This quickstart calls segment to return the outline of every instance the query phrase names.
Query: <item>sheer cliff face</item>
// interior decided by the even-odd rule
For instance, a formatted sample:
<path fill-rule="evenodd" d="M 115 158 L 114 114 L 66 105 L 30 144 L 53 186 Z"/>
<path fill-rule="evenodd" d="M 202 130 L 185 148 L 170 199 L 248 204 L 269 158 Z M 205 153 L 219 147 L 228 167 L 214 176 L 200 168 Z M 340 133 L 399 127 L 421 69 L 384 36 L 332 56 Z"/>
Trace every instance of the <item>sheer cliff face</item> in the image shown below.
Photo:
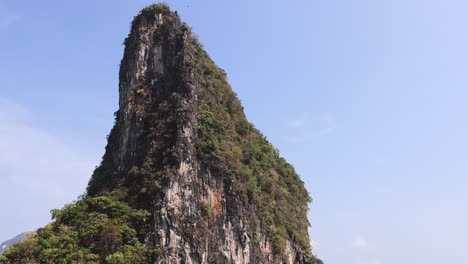
<path fill-rule="evenodd" d="M 307 226 L 307 203 L 310 199 L 300 180 L 293 170 L 256 129 L 246 120 L 239 102 L 226 81 L 224 72 L 215 66 L 192 35 L 188 26 L 181 22 L 178 16 L 163 6 L 153 6 L 142 11 L 133 21 L 130 35 L 125 41 L 125 51 L 119 74 L 119 109 L 116 113 L 116 123 L 109 136 L 109 141 L 101 166 L 97 168 L 88 186 L 88 195 L 94 196 L 106 193 L 126 193 L 120 197 L 133 206 L 146 209 L 152 213 L 151 230 L 144 239 L 145 244 L 155 249 L 154 263 L 315 263 L 308 247 Z M 288 212 L 278 212 L 282 207 L 289 207 L 297 205 Z M 281 214 L 292 214 L 294 221 Z"/>

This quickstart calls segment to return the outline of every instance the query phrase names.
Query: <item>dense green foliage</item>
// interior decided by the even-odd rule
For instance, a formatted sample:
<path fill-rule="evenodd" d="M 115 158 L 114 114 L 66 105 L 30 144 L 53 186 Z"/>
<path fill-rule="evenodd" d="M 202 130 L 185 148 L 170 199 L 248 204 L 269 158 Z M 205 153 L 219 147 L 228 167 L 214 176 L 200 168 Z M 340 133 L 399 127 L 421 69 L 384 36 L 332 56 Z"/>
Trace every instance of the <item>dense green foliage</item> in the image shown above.
<path fill-rule="evenodd" d="M 120 113 L 116 112 L 116 123 L 109 136 L 109 142 L 101 165 L 96 168 L 87 190 L 87 197 L 62 209 L 52 211 L 54 222 L 39 230 L 37 236 L 26 240 L 7 251 L 0 260 L 16 263 L 148 263 L 164 249 L 160 247 L 150 250 L 144 246 L 145 236 L 153 231 L 149 212 L 141 209 L 153 210 L 155 200 L 163 194 L 162 190 L 168 183 L 179 161 L 174 147 L 177 142 L 177 124 L 181 106 L 180 71 L 170 78 L 166 78 L 166 86 L 157 97 L 151 98 L 151 107 L 145 117 L 143 131 L 137 149 L 138 157 L 129 163 L 125 173 L 118 173 L 113 162 L 121 131 Z M 291 240 L 305 253 L 310 255 L 310 246 L 307 230 L 309 224 L 307 220 L 308 203 L 312 201 L 300 178 L 292 167 L 254 126 L 247 120 L 240 102 L 226 80 L 226 74 L 214 64 L 195 37 L 192 38 L 187 50 L 193 59 L 183 66 L 193 71 L 197 84 L 197 98 L 191 106 L 196 119 L 195 130 L 195 141 L 196 157 L 202 169 L 223 180 L 225 192 L 235 197 L 243 222 L 250 225 L 252 243 L 259 244 L 264 236 L 271 242 L 275 254 L 282 256 L 285 252 L 286 240 Z M 144 8 L 139 15 L 155 18 L 153 13 L 169 12 L 169 8 L 162 3 Z M 210 221 L 215 218 L 214 208 L 209 204 L 199 204 L 202 221 Z M 179 24 L 176 32 L 170 32 L 172 40 L 180 39 L 191 29 L 185 24 Z M 126 41 L 126 55 L 134 51 L 138 38 L 130 34 Z M 167 15 L 162 31 L 172 29 L 170 22 L 177 19 Z M 127 74 L 125 67 L 120 74 Z M 138 27 L 135 22 L 131 28 Z"/>
<path fill-rule="evenodd" d="M 167 4 L 163 3 L 156 3 L 158 4 L 153 4 L 146 7 L 141 10 L 140 14 L 153 13 L 157 13 L 168 12 L 170 11 L 170 7 Z"/>
<path fill-rule="evenodd" d="M 231 185 L 243 203 L 251 225 L 256 234 L 252 234 L 254 238 L 259 236 L 258 232 L 265 231 L 272 242 L 276 254 L 284 254 L 285 240 L 290 239 L 299 244 L 303 250 L 310 252 L 310 245 L 307 233 L 308 223 L 306 214 L 308 209 L 308 204 L 311 200 L 300 178 L 296 173 L 293 167 L 282 158 L 273 146 L 246 118 L 239 100 L 227 82 L 225 72 L 218 68 L 203 49 L 195 38 L 191 43 L 196 60 L 195 68 L 202 86 L 198 94 L 197 148 L 199 158 L 210 170 L 215 171 L 226 177 L 226 183 Z"/>
<path fill-rule="evenodd" d="M 145 232 L 145 222 L 149 215 L 147 211 L 133 209 L 124 203 L 116 201 L 106 196 L 88 197 L 66 206 L 60 210 L 52 210 L 52 216 L 55 221 L 37 231 L 37 236 L 26 240 L 6 251 L 0 260 L 9 263 L 103 263 L 148 263 L 151 251 L 143 246 L 140 242 L 141 238 Z"/>

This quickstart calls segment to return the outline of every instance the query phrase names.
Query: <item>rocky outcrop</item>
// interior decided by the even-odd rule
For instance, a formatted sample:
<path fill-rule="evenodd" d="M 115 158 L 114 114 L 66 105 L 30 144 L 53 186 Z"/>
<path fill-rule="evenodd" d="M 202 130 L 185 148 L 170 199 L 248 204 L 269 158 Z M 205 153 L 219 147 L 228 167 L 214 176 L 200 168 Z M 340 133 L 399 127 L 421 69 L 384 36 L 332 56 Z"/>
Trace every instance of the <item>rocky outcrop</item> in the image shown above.
<path fill-rule="evenodd" d="M 17 236 L 0 244 L 0 256 L 3 255 L 4 252 L 13 246 L 28 238 L 30 238 L 36 235 L 36 233 L 35 231 L 31 231 L 29 232 L 25 232 Z"/>
<path fill-rule="evenodd" d="M 101 166 L 95 171 L 88 188 L 88 196 L 125 189 L 127 193 L 126 199 L 136 206 L 150 210 L 153 216 L 151 230 L 144 239 L 146 244 L 155 249 L 154 263 L 316 263 L 308 251 L 290 239 L 286 239 L 284 253 L 278 254 L 274 249 L 265 223 L 255 232 L 248 212 L 256 211 L 255 207 L 246 207 L 233 186 L 234 182 L 226 177 L 228 169 L 222 169 L 200 158 L 197 128 L 200 122 L 200 93 L 205 87 L 196 68 L 198 61 L 194 45 L 195 41 L 188 26 L 180 21 L 179 17 L 164 6 L 159 5 L 145 9 L 133 20 L 131 32 L 125 43 L 125 53 L 121 63 L 119 78 L 119 109 L 116 113 L 116 123 L 109 137 L 109 142 Z"/>

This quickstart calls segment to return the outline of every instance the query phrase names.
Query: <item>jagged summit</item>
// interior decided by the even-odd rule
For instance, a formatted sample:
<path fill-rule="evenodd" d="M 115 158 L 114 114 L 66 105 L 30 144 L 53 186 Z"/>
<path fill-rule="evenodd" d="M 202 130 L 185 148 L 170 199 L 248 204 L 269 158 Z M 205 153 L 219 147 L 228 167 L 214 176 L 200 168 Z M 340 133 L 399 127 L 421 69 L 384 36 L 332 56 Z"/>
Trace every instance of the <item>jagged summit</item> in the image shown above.
<path fill-rule="evenodd" d="M 29 242 L 38 257 L 50 262 L 56 257 L 99 263 L 315 263 L 309 245 L 307 211 L 310 198 L 294 168 L 278 155 L 278 151 L 266 139 L 246 118 L 239 100 L 227 82 L 225 73 L 214 64 L 192 33 L 190 27 L 164 4 L 155 4 L 143 9 L 133 20 L 130 33 L 125 42 L 125 49 L 119 73 L 119 108 L 115 115 L 115 124 L 111 131 L 101 165 L 95 170 L 88 185 L 86 197 L 74 204 L 53 212 L 54 222 L 38 231 L 38 236 Z M 71 242 L 71 251 L 51 242 L 64 240 L 65 235 Z M 8 260 L 13 260 L 23 252 L 15 248 L 7 254 Z M 52 248 L 55 255 L 50 255 Z"/>

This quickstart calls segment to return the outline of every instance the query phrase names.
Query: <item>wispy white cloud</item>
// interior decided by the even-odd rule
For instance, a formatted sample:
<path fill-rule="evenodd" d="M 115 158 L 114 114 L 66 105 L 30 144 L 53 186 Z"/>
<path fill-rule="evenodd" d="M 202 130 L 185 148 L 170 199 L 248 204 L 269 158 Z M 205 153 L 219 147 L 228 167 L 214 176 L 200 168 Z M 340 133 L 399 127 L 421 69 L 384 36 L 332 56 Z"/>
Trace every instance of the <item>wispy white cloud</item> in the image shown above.
<path fill-rule="evenodd" d="M 379 260 L 374 258 L 370 258 L 372 259 L 368 259 L 360 262 L 360 264 L 381 264 L 383 263 Z"/>
<path fill-rule="evenodd" d="M 361 236 L 359 235 L 355 237 L 353 243 L 353 247 L 359 250 L 363 250 L 367 248 L 368 248 L 369 245 L 366 239 L 365 239 Z"/>
<path fill-rule="evenodd" d="M 41 192 L 48 191 L 47 195 L 54 196 L 66 196 L 70 193 L 76 193 L 78 188 L 83 189 L 95 163 L 91 157 L 74 149 L 66 144 L 59 138 L 44 130 L 33 126 L 31 120 L 31 113 L 24 107 L 6 99 L 0 98 L 0 174 L 2 174 L 0 182 L 7 181 L 12 184 L 19 185 L 25 190 Z"/>
<path fill-rule="evenodd" d="M 316 248 L 320 245 L 319 244 L 316 240 L 310 240 L 310 245 L 311 243 L 312 248 Z"/>
<path fill-rule="evenodd" d="M 382 262 L 377 258 L 374 250 L 375 246 L 369 243 L 369 242 L 366 238 L 361 235 L 356 235 L 353 240 L 352 243 L 352 247 L 357 250 L 358 256 L 359 254 L 361 260 L 356 263 L 363 264 L 382 264 Z"/>
<path fill-rule="evenodd" d="M 25 107 L 6 99 L 0 97 L 0 210 L 2 214 L 2 223 L 0 227 L 0 240 L 4 240 L 27 230 L 31 230 L 41 226 L 50 221 L 49 211 L 54 208 L 61 208 L 64 204 L 74 201 L 76 197 L 84 192 L 88 180 L 97 161 L 96 155 L 85 153 L 51 133 L 47 129 L 39 128 L 35 124 L 41 123 L 37 117 Z"/>
<path fill-rule="evenodd" d="M 335 120 L 331 114 L 319 114 L 303 113 L 301 117 L 291 120 L 285 124 L 290 128 L 290 132 L 286 139 L 289 143 L 303 143 L 312 140 L 313 138 L 325 136 L 333 132 L 337 127 Z"/>
<path fill-rule="evenodd" d="M 293 120 L 289 121 L 287 125 L 290 127 L 295 128 L 301 127 L 305 124 L 306 120 L 304 119 L 295 119 L 297 120 Z"/>
<path fill-rule="evenodd" d="M 17 14 L 5 7 L 0 3 L 0 30 L 4 30 L 8 28 L 12 25 L 17 21 L 19 20 L 19 16 Z"/>

